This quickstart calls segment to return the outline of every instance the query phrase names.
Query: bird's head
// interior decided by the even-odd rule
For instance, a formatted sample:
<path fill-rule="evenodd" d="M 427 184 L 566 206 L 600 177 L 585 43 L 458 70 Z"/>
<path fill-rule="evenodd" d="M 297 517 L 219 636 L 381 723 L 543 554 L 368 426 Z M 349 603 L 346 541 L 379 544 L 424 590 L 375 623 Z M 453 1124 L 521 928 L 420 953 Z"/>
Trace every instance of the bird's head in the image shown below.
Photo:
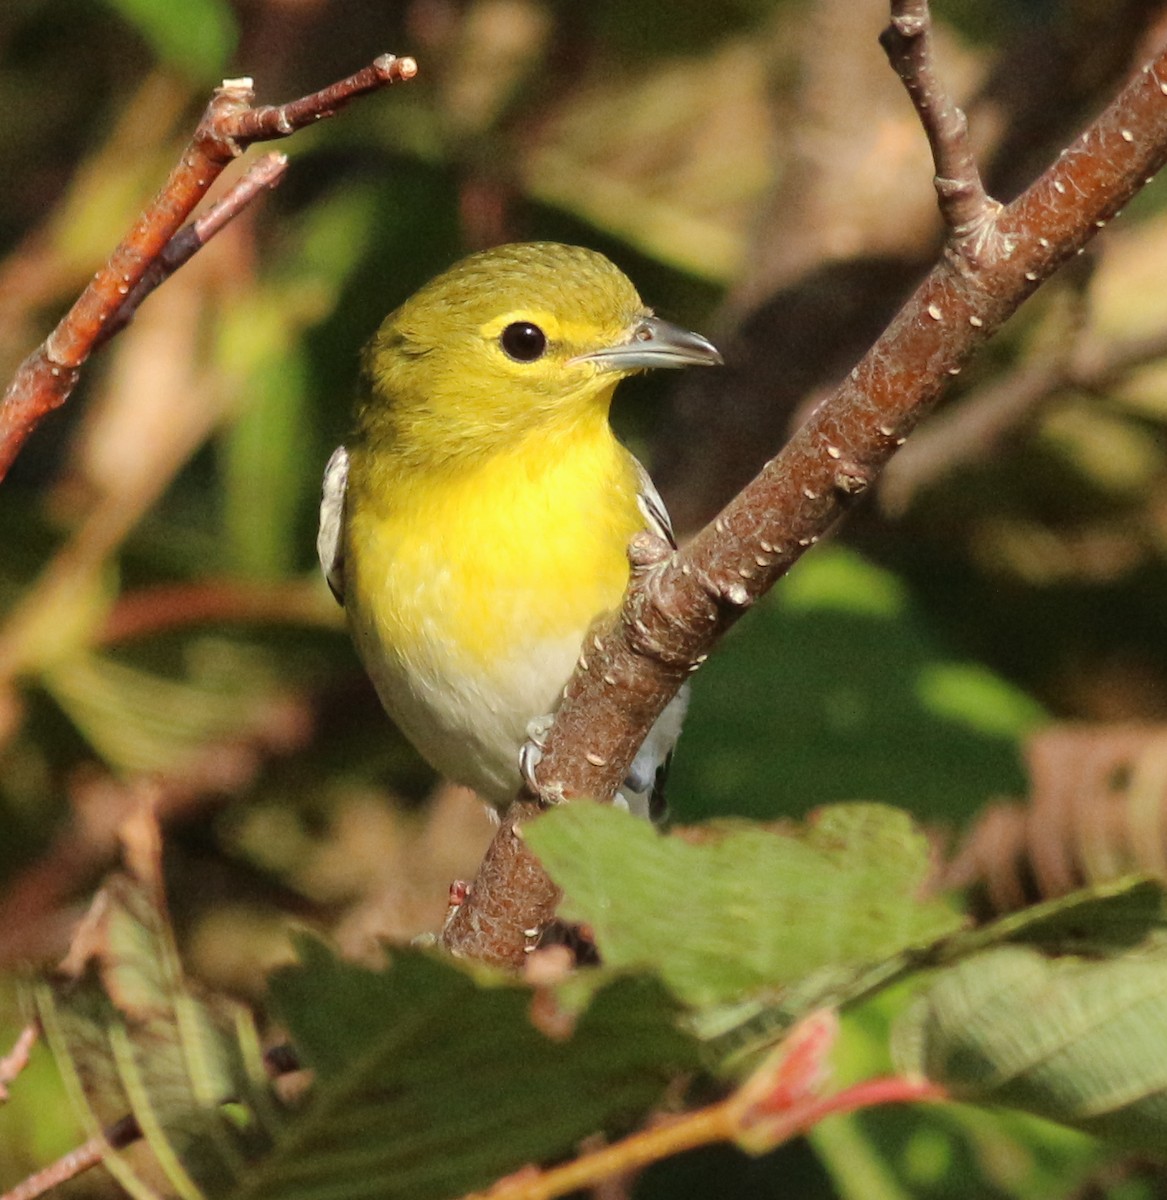
<path fill-rule="evenodd" d="M 605 257 L 587 249 L 551 243 L 503 245 L 466 258 L 424 286 L 385 320 L 366 352 L 369 391 L 359 417 L 366 436 L 391 438 L 399 448 L 442 459 L 492 450 L 535 429 L 560 430 L 569 435 L 579 422 L 605 416 L 614 385 L 623 377 L 646 368 L 720 364 L 721 356 L 707 339 L 654 317 L 625 275 Z"/>

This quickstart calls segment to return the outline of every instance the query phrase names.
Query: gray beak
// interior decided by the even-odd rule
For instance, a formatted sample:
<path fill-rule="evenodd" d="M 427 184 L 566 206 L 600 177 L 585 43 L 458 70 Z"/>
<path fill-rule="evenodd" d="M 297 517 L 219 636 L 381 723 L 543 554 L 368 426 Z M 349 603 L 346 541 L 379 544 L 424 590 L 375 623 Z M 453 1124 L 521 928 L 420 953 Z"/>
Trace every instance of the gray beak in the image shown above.
<path fill-rule="evenodd" d="M 709 340 L 700 335 L 654 316 L 649 316 L 637 321 L 626 342 L 576 356 L 571 362 L 593 362 L 603 368 L 619 371 L 653 368 L 677 368 L 689 365 L 717 366 L 723 363 L 722 356 Z"/>

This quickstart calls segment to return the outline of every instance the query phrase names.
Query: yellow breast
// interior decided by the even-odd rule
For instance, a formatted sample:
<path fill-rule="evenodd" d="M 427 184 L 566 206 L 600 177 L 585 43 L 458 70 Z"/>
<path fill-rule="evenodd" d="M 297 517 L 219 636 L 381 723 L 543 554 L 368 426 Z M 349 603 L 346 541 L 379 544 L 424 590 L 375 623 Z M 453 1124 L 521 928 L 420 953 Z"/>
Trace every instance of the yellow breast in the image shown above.
<path fill-rule="evenodd" d="M 376 628 L 383 652 L 405 659 L 429 657 L 424 648 L 435 643 L 469 670 L 484 669 L 522 653 L 522 647 L 582 634 L 596 617 L 618 606 L 627 580 L 626 543 L 645 524 L 637 506 L 637 477 L 633 459 L 613 436 L 605 418 L 554 435 L 535 433 L 505 452 L 427 472 L 405 471 L 393 478 L 391 461 L 374 462 L 358 448 L 354 450 L 348 495 L 363 497 L 349 516 L 347 529 L 350 597 Z"/>

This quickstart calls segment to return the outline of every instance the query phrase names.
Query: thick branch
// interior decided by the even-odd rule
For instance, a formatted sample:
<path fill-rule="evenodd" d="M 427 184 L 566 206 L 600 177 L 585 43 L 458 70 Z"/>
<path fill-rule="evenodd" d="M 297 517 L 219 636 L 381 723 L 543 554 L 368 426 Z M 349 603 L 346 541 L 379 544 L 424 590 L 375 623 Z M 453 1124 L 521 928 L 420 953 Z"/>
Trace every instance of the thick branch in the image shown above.
<path fill-rule="evenodd" d="M 23 362 L 0 403 L 0 480 L 39 421 L 65 401 L 78 380 L 79 369 L 132 294 L 136 297 L 131 309 L 170 272 L 163 269 L 147 286 L 143 281 L 222 170 L 252 142 L 280 137 L 337 111 L 346 101 L 417 73 L 413 59 L 383 55 L 368 67 L 322 91 L 278 107 L 250 108 L 253 97 L 250 79 L 227 81 L 214 93 L 189 145 L 161 191 L 45 342 Z M 242 203 L 222 211 L 206 228 L 191 253 L 242 207 Z"/>
<path fill-rule="evenodd" d="M 640 560 L 619 621 L 571 679 L 537 772 L 544 797 L 612 796 L 645 733 L 681 684 L 730 625 L 834 525 L 936 401 L 946 382 L 1035 289 L 1080 249 L 1167 162 L 1167 54 L 1165 49 L 1031 187 L 997 216 L 992 234 L 968 254 L 969 238 L 951 238 L 947 252 L 861 362 L 750 485 L 678 555 L 656 563 Z M 553 912 L 554 890 L 547 882 L 528 904 L 511 886 L 513 864 L 523 846 L 509 819 L 490 849 L 469 898 L 448 922 L 443 941 L 456 952 L 510 964 L 520 962 L 529 940 L 526 931 L 545 923 Z"/>

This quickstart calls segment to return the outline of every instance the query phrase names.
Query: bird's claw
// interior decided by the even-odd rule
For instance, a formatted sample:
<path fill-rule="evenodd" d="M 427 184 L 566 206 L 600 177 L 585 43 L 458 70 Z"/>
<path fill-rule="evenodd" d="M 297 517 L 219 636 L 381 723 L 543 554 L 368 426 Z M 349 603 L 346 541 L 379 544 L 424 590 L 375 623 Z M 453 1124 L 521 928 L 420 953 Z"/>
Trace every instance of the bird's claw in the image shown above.
<path fill-rule="evenodd" d="M 519 768 L 524 786 L 534 798 L 545 799 L 536 778 L 535 771 L 542 759 L 547 737 L 554 720 L 554 714 L 548 714 L 529 720 L 527 727 L 527 740 L 521 747 L 519 753 Z"/>
<path fill-rule="evenodd" d="M 537 799 L 540 795 L 540 790 L 534 771 L 542 759 L 543 753 L 541 746 L 533 739 L 529 739 L 520 747 L 518 765 L 524 788 Z"/>

